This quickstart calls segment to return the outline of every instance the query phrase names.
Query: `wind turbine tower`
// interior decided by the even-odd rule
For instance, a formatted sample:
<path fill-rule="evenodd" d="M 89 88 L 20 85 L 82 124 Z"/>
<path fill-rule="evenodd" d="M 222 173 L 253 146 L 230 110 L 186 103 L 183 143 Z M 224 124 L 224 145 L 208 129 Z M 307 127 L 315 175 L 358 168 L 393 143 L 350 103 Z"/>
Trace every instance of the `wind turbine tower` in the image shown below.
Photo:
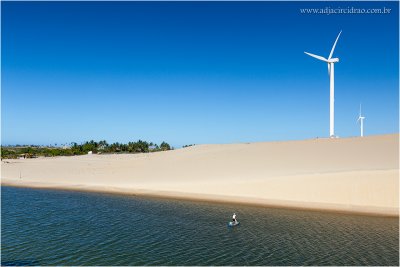
<path fill-rule="evenodd" d="M 334 63 L 335 63 L 339 62 L 339 58 L 332 58 L 335 47 L 340 36 L 342 31 L 340 31 L 334 43 L 328 58 L 327 59 L 321 56 L 320 56 L 306 52 L 303 52 L 306 54 L 310 56 L 320 60 L 326 62 L 328 66 L 328 74 L 330 78 L 330 133 L 329 133 L 331 138 L 335 137 L 334 130 Z"/>
<path fill-rule="evenodd" d="M 364 131 L 363 126 L 363 122 L 365 118 L 365 116 L 364 118 L 361 114 L 361 103 L 360 106 L 360 111 L 359 116 L 357 122 L 361 121 L 360 122 L 360 129 L 361 133 L 360 136 L 363 137 L 363 129 Z"/>

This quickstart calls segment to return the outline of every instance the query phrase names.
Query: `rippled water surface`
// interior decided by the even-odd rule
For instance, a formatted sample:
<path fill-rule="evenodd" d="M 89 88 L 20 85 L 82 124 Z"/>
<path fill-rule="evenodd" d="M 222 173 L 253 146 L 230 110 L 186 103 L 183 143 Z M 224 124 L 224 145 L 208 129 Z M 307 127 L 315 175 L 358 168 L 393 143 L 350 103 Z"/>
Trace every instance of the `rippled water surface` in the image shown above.
<path fill-rule="evenodd" d="M 399 219 L 316 212 L 310 212 L 221 204 L 198 203 L 187 201 L 166 200 L 81 192 L 40 190 L 6 187 L 2 187 L 1 261 L 3 265 L 399 265 Z M 233 212 L 237 213 L 241 226 L 228 229 L 227 224 Z"/>

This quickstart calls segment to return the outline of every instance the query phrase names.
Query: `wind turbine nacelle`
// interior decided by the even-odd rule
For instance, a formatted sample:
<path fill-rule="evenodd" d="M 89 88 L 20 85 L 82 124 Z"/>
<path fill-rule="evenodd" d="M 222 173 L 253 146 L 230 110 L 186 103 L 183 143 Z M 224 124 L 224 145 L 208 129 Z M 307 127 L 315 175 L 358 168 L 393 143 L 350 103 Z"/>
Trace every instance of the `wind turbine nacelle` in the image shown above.
<path fill-rule="evenodd" d="M 330 64 L 331 63 L 335 63 L 339 62 L 339 58 L 332 58 L 328 60 Z"/>

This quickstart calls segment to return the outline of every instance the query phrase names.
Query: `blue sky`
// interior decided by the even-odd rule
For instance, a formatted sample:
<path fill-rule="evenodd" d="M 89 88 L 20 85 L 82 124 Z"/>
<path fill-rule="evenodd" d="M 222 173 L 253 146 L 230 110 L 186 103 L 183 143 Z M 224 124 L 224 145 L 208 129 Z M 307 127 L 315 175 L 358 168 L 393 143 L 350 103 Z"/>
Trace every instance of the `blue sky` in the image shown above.
<path fill-rule="evenodd" d="M 372 135 L 398 132 L 399 86 L 398 2 L 166 2 L 1 2 L 2 38 L 1 131 L 3 144 L 46 144 L 80 142 L 92 139 L 123 142 L 141 139 L 159 143 L 164 140 L 177 147 L 186 144 L 250 142 L 277 140 L 294 140 L 329 136 L 329 80 L 326 64 L 303 54 L 306 51 L 327 57 L 339 31 L 343 30 L 334 54 L 341 61 L 335 65 L 335 132 L 339 137 L 359 136 L 359 126 L 356 122 L 361 101 L 365 117 L 365 135 Z M 301 14 L 298 9 L 320 7 L 391 8 L 391 13 L 383 15 L 333 15 Z"/>

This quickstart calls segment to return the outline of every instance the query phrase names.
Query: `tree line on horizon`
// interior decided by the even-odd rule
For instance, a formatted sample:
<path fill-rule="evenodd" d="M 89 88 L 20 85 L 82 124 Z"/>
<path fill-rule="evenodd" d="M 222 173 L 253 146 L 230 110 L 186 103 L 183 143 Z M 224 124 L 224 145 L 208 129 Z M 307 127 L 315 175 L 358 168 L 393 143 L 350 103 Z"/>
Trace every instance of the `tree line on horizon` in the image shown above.
<path fill-rule="evenodd" d="M 165 142 L 163 142 L 159 145 L 155 143 L 139 140 L 135 142 L 129 142 L 125 144 L 117 142 L 109 144 L 104 140 L 97 142 L 92 140 L 79 144 L 73 141 L 70 146 L 58 147 L 44 147 L 32 145 L 28 146 L 6 146 L 8 147 L 1 146 L 1 159 L 10 159 L 22 157 L 26 158 L 43 157 L 66 156 L 82 155 L 87 154 L 91 151 L 93 154 L 110 153 L 145 153 L 163 151 L 172 150 L 175 149 Z"/>

